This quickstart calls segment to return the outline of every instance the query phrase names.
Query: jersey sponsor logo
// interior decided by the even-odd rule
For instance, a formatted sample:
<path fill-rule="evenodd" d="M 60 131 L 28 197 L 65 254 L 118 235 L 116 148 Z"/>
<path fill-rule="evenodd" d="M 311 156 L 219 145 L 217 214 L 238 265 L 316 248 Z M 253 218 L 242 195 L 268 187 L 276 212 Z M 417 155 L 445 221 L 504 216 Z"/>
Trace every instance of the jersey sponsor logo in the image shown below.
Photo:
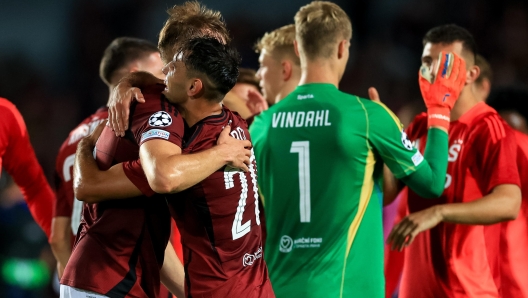
<path fill-rule="evenodd" d="M 243 266 L 245 267 L 253 265 L 255 261 L 261 258 L 262 258 L 262 247 L 259 247 L 257 251 L 254 253 L 246 253 L 243 257 Z"/>
<path fill-rule="evenodd" d="M 152 129 L 142 134 L 140 142 L 142 142 L 145 140 L 152 138 L 159 138 L 168 140 L 170 135 L 169 132 L 162 130 L 156 129 Z"/>
<path fill-rule="evenodd" d="M 303 111 L 283 112 L 273 113 L 272 120 L 272 128 L 287 128 L 314 127 L 318 127 L 331 126 L 332 124 L 329 120 L 329 110 L 319 110 L 317 111 Z"/>
<path fill-rule="evenodd" d="M 162 111 L 161 111 L 154 113 L 149 119 L 149 125 L 155 127 L 164 127 L 168 126 L 172 124 L 172 119 L 170 115 L 166 112 Z"/>
<path fill-rule="evenodd" d="M 281 237 L 279 250 L 284 253 L 290 253 L 293 247 L 293 239 L 290 237 L 286 235 L 285 235 Z"/>
<path fill-rule="evenodd" d="M 279 250 L 284 253 L 290 253 L 293 249 L 316 248 L 320 248 L 324 238 L 308 237 L 300 237 L 294 240 L 289 235 L 285 235 L 281 237 L 279 246 Z"/>
<path fill-rule="evenodd" d="M 417 166 L 424 160 L 424 158 L 420 151 L 418 151 L 412 156 L 411 160 L 412 159 L 414 165 Z"/>
<path fill-rule="evenodd" d="M 402 129 L 401 136 L 401 140 L 404 147 L 408 150 L 413 150 L 413 145 L 411 141 L 408 138 L 407 134 Z"/>
<path fill-rule="evenodd" d="M 305 95 L 298 95 L 297 98 L 299 100 L 309 99 L 313 99 L 314 97 L 314 95 L 312 94 L 307 94 Z"/>

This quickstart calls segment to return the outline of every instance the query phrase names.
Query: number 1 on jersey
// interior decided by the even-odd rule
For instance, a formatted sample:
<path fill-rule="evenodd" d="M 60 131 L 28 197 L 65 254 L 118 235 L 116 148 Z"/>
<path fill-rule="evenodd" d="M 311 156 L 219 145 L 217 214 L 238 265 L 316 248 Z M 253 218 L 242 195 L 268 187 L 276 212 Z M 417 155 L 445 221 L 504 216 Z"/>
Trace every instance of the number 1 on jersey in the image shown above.
<path fill-rule="evenodd" d="M 290 153 L 299 153 L 299 167 L 298 171 L 299 175 L 300 205 L 300 221 L 306 223 L 310 222 L 311 207 L 310 188 L 310 164 L 309 145 L 309 141 L 296 141 L 291 144 Z"/>

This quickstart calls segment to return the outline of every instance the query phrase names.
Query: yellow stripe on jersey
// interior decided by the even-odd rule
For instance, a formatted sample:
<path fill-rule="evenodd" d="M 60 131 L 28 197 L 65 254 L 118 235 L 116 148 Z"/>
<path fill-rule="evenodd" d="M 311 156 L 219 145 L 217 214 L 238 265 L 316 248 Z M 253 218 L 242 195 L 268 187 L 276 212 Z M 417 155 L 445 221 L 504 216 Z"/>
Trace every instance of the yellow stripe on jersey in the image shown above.
<path fill-rule="evenodd" d="M 258 189 L 258 194 L 261 200 L 263 207 L 265 207 L 265 198 L 262 193 L 260 187 Z"/>
<path fill-rule="evenodd" d="M 342 280 L 341 284 L 340 297 L 343 297 L 343 291 L 345 279 L 345 271 L 349 254 L 354 240 L 359 227 L 361 223 L 372 195 L 374 187 L 374 178 L 373 176 L 375 164 L 375 160 L 373 152 L 369 150 L 366 162 L 364 178 L 359 199 L 358 209 L 356 215 L 351 224 L 349 228 L 347 239 L 347 245 L 346 249 L 342 274 Z"/>
<path fill-rule="evenodd" d="M 372 101 L 375 103 L 379 105 L 386 110 L 388 114 L 392 117 L 395 123 L 401 131 L 402 128 L 403 130 L 403 125 L 399 119 L 387 106 L 380 102 Z"/>
<path fill-rule="evenodd" d="M 345 251 L 345 255 L 342 273 L 342 277 L 340 293 L 340 297 L 343 297 L 343 290 L 344 286 L 347 261 L 354 240 L 365 213 L 374 189 L 374 179 L 373 174 L 376 160 L 368 142 L 369 136 L 369 119 L 367 110 L 359 98 L 355 97 L 361 105 L 365 113 L 366 125 L 366 144 L 369 149 L 365 163 L 364 178 L 359 198 L 358 209 L 354 218 L 349 228 L 347 238 L 347 246 Z"/>

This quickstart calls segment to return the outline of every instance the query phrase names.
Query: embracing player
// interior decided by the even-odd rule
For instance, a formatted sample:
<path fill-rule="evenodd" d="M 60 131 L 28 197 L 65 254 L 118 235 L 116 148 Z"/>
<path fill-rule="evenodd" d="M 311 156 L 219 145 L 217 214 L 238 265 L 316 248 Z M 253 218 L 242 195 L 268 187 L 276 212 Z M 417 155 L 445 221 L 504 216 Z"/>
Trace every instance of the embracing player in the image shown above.
<path fill-rule="evenodd" d="M 80 140 L 90 134 L 100 122 L 108 117 L 107 106 L 99 108 L 96 112 L 85 119 L 74 129 L 70 133 L 68 137 L 63 143 L 59 151 L 56 161 L 56 190 L 57 196 L 50 240 L 51 247 L 57 260 L 58 274 L 60 279 L 70 256 L 73 242 L 71 235 L 76 236 L 81 219 L 83 202 L 75 199 L 73 191 L 73 167 L 77 146 Z M 161 70 L 163 66 L 158 49 L 155 45 L 145 40 L 126 37 L 114 39 L 105 50 L 100 65 L 100 77 L 111 91 L 123 76 L 133 71 L 149 71 L 161 79 L 165 77 Z"/>

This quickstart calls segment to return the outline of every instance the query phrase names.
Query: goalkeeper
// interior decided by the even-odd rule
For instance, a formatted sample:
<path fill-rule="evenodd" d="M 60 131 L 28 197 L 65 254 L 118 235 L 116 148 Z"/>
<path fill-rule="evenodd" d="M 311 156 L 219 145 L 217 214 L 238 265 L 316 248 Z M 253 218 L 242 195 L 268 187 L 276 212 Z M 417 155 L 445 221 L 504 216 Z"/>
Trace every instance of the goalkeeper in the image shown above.
<path fill-rule="evenodd" d="M 442 53 L 431 78 L 425 70 L 420 72 L 420 84 L 428 110 L 427 146 L 423 156 L 409 141 L 398 119 L 382 104 L 340 92 L 337 87 L 347 64 L 352 29 L 350 19 L 340 7 L 330 2 L 313 2 L 300 9 L 295 16 L 296 36 L 296 48 L 300 57 L 302 74 L 299 86 L 282 101 L 257 117 L 250 130 L 257 160 L 259 175 L 259 184 L 264 204 L 268 232 L 265 253 L 272 283 L 277 297 L 384 297 L 383 246 L 381 211 L 383 163 L 387 164 L 392 172 L 423 197 L 434 198 L 441 195 L 444 187 L 448 155 L 448 135 L 450 112 L 464 85 L 466 75 L 464 59 L 450 53 Z"/>

